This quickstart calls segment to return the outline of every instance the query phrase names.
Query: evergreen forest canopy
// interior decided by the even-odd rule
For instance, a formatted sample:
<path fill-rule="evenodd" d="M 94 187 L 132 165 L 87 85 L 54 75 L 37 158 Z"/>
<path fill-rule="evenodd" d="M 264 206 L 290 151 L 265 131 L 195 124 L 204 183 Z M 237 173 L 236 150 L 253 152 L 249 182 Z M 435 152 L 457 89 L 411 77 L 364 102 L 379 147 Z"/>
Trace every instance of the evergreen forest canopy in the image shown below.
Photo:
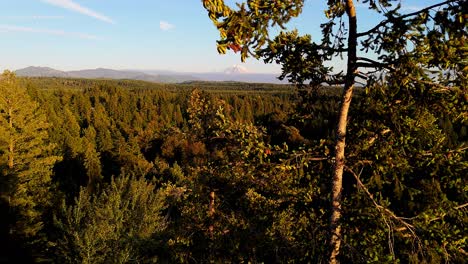
<path fill-rule="evenodd" d="M 301 262 L 321 263 L 330 262 L 338 240 L 338 253 L 333 261 L 348 263 L 464 263 L 467 258 L 468 134 L 466 46 L 466 11 L 461 1 L 449 1 L 438 7 L 444 14 L 428 9 L 426 18 L 441 20 L 428 26 L 445 26 L 445 36 L 421 29 L 412 52 L 399 54 L 395 48 L 403 31 L 379 44 L 387 52 L 392 49 L 396 52 L 391 63 L 383 57 L 379 70 L 391 69 L 380 79 L 372 79 L 362 88 L 352 88 L 354 81 L 344 84 L 345 94 L 353 97 L 347 118 L 346 153 L 340 197 L 339 237 L 329 225 L 336 208 L 329 202 L 334 196 L 334 173 L 336 166 L 337 125 L 343 105 L 343 86 L 320 86 L 325 81 L 346 81 L 346 76 L 329 76 L 329 71 L 319 66 L 324 54 L 313 53 L 322 48 L 347 48 L 315 46 L 309 38 L 287 33 L 274 40 L 263 38 L 269 48 L 246 42 L 262 29 L 261 19 L 257 25 L 261 28 L 231 27 L 249 22 L 250 15 L 280 20 L 299 13 L 303 1 L 253 1 L 237 11 L 216 8 L 224 1 L 203 1 L 213 19 L 228 18 L 219 28 L 226 31 L 225 47 L 283 62 L 283 76 L 299 84 L 295 88 L 287 85 L 195 82 L 178 84 L 157 84 L 140 81 L 43 78 L 19 78 L 7 70 L 0 78 L 0 240 L 0 262 L 107 263 L 192 262 L 262 262 L 266 263 Z M 349 1 L 329 1 L 331 21 L 346 14 Z M 376 10 L 392 1 L 363 1 Z M 398 23 L 398 13 L 386 13 L 391 23 Z M 439 78 L 430 78 L 428 70 L 440 72 Z M 307 54 L 298 58 L 290 48 Z M 407 30 L 419 21 L 410 20 Z"/>

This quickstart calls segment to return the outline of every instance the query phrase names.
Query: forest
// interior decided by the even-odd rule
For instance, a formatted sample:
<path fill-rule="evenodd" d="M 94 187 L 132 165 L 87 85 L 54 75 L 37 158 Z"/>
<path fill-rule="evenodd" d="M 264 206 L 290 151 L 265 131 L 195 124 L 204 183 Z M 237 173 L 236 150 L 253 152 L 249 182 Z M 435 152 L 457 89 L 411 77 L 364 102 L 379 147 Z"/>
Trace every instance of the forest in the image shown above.
<path fill-rule="evenodd" d="M 329 175 L 337 108 L 340 97 L 339 88 L 324 87 L 301 94 L 288 85 L 195 82 L 179 84 L 157 84 L 135 81 L 41 78 L 18 78 L 6 71 L 1 78 L 1 210 L 1 262 L 112 263 L 183 262 L 323 262 L 326 251 Z M 467 145 L 466 92 L 429 94 L 422 90 L 413 96 L 408 96 L 408 90 L 380 86 L 358 90 L 351 117 L 350 147 L 344 185 L 344 255 L 348 262 L 393 262 L 395 258 L 404 263 L 441 262 L 463 263 L 466 258 L 467 211 L 460 207 L 467 199 Z"/>
<path fill-rule="evenodd" d="M 195 81 L 167 84 L 130 80 L 18 77 L 7 69 L 0 77 L 0 246 L 0 263 L 387 263 L 465 263 L 468 258 L 468 61 L 468 7 L 464 0 L 447 0 L 403 14 L 398 0 L 328 0 L 325 12 L 327 22 L 321 24 L 322 38 L 319 43 L 293 29 L 287 32 L 286 23 L 301 14 L 305 0 L 247 0 L 231 7 L 222 0 L 201 0 L 202 5 L 219 33 L 218 53 L 236 52 L 244 62 L 249 57 L 282 66 L 279 79 L 289 81 L 289 85 Z M 357 4 L 381 15 L 381 21 L 365 30 L 358 26 Z M 346 65 L 346 71 L 335 71 L 331 65 L 339 56 Z M 274 25 L 282 29 L 276 37 L 269 36 Z"/>

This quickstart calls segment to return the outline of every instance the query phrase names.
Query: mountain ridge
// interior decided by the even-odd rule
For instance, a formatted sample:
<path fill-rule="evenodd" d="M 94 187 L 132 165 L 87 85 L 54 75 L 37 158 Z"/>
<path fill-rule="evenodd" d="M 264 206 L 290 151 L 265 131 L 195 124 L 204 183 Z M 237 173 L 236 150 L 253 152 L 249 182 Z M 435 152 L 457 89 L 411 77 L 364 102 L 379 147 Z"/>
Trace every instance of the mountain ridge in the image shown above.
<path fill-rule="evenodd" d="M 103 68 L 89 69 L 70 71 L 61 71 L 48 67 L 34 66 L 30 66 L 25 68 L 16 70 L 15 72 L 18 76 L 29 77 L 47 77 L 70 78 L 78 78 L 95 79 L 99 78 L 110 79 L 127 79 L 147 81 L 151 82 L 172 83 L 182 82 L 192 80 L 198 80 L 196 77 L 188 75 L 177 75 L 177 76 L 161 74 L 153 75 L 137 71 L 116 70 Z"/>
<path fill-rule="evenodd" d="M 18 76 L 27 77 L 53 77 L 64 78 L 109 79 L 124 79 L 139 80 L 160 83 L 179 83 L 189 81 L 229 81 L 253 83 L 287 83 L 277 79 L 277 74 L 259 73 L 251 73 L 243 66 L 235 65 L 222 72 L 192 73 L 185 73 L 159 70 L 117 70 L 104 68 L 88 69 L 69 71 L 62 71 L 48 67 L 36 66 L 31 66 L 14 71 Z"/>

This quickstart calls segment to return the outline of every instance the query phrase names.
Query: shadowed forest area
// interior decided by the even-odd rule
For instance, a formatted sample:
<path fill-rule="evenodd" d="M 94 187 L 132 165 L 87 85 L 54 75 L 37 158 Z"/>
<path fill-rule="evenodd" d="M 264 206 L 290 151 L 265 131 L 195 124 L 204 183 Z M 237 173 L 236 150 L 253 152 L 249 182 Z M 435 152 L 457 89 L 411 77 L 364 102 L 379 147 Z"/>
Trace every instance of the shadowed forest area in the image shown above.
<path fill-rule="evenodd" d="M 340 88 L 327 87 L 299 92 L 287 85 L 199 82 L 167 85 L 133 81 L 39 78 L 18 78 L 6 71 L 1 80 L 1 213 L 2 250 L 0 262 L 115 263 L 178 262 L 323 262 L 327 251 L 329 191 L 329 173 Z M 372 89 L 361 88 L 357 90 L 350 120 L 349 148 L 343 194 L 344 259 L 348 262 L 392 262 L 395 257 L 402 262 L 461 263 L 466 259 L 466 210 L 458 206 L 466 201 L 467 148 L 466 96 L 463 92 L 430 94 L 423 90 L 411 91 L 375 85 Z"/>

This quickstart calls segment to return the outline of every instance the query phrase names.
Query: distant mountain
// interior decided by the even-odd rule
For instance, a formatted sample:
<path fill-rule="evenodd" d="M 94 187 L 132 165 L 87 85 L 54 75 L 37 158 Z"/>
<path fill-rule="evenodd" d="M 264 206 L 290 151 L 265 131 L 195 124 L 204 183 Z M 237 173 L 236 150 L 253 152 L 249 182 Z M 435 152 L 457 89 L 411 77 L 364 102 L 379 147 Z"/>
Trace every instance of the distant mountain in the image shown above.
<path fill-rule="evenodd" d="M 57 70 L 47 67 L 35 67 L 31 66 L 26 68 L 15 71 L 15 73 L 19 76 L 40 77 L 69 77 L 67 72 Z"/>
<path fill-rule="evenodd" d="M 227 74 L 231 75 L 234 74 L 247 74 L 250 72 L 243 66 L 239 65 L 235 65 L 233 66 L 228 68 L 224 70 L 224 73 Z"/>
<path fill-rule="evenodd" d="M 237 64 L 227 68 L 221 73 L 211 73 L 193 74 L 203 80 L 216 81 L 229 81 L 240 82 L 261 83 L 289 83 L 286 81 L 281 81 L 277 78 L 280 74 L 269 74 L 253 73 L 245 67 Z"/>
<path fill-rule="evenodd" d="M 48 67 L 26 67 L 28 68 L 20 69 L 15 71 L 18 76 L 37 77 L 51 77 L 74 78 L 81 78 L 96 79 L 100 78 L 107 79 L 125 79 L 140 80 L 152 82 L 169 83 L 176 83 L 194 80 L 198 80 L 198 78 L 190 75 L 168 74 L 149 74 L 137 71 L 123 70 L 115 70 L 102 68 L 73 71 L 68 71 L 68 72 L 56 70 Z"/>
<path fill-rule="evenodd" d="M 105 79 L 128 79 L 162 83 L 178 83 L 190 81 L 231 81 L 238 82 L 261 83 L 288 83 L 285 81 L 281 81 L 277 79 L 278 74 L 263 74 L 251 73 L 244 67 L 239 65 L 235 65 L 226 69 L 222 72 L 194 73 L 183 73 L 160 70 L 117 70 L 101 68 L 80 70 L 76 71 L 62 71 L 46 67 L 29 67 L 15 71 L 18 76 L 39 77 L 83 78 L 96 79 L 102 78 Z"/>
<path fill-rule="evenodd" d="M 239 65 L 235 65 L 228 68 L 221 72 L 207 72 L 203 73 L 195 72 L 188 72 L 184 73 L 171 71 L 159 70 L 130 70 L 128 71 L 141 72 L 152 75 L 157 74 L 161 76 L 170 76 L 177 77 L 179 80 L 185 77 L 185 81 L 199 80 L 202 81 L 232 81 L 237 82 L 260 83 L 273 83 L 282 84 L 289 83 L 286 81 L 281 81 L 277 78 L 280 74 L 273 74 L 253 73 L 244 67 Z"/>
<path fill-rule="evenodd" d="M 230 81 L 237 82 L 260 83 L 274 83 L 279 84 L 283 83 L 284 84 L 289 82 L 285 81 L 281 81 L 277 78 L 280 74 L 270 74 L 248 73 L 235 73 L 227 74 L 223 72 L 213 73 L 190 73 L 194 76 L 201 80 L 210 81 Z"/>
<path fill-rule="evenodd" d="M 135 72 L 131 72 L 123 71 L 108 69 L 100 68 L 96 68 L 98 69 L 88 69 L 76 71 L 69 71 L 68 74 L 73 77 L 78 78 L 93 78 L 93 79 L 97 78 L 120 79 L 133 79 L 136 77 L 145 77 L 147 76 L 146 75 L 141 73 Z M 151 75 L 147 75 L 149 77 L 151 77 Z"/>
<path fill-rule="evenodd" d="M 168 83 L 175 83 L 187 81 L 192 80 L 197 80 L 197 78 L 193 76 L 179 75 L 150 74 L 145 73 L 137 71 L 128 71 L 107 69 L 101 68 L 96 69 L 75 71 L 68 72 L 70 76 L 78 78 L 91 78 L 122 79 L 127 79 L 147 81 L 151 82 Z"/>

